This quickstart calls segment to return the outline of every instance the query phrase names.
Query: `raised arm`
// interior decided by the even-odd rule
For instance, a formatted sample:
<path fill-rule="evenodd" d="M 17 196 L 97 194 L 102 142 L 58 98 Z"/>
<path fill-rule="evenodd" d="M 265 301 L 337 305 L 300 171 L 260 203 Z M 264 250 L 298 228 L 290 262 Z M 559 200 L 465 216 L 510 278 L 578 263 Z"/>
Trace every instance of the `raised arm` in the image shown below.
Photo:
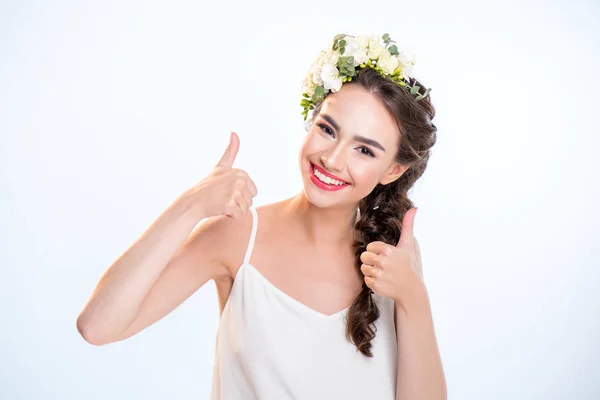
<path fill-rule="evenodd" d="M 142 235 L 108 267 L 101 277 L 77 319 L 77 329 L 86 341 L 95 345 L 101 345 L 125 339 L 131 336 L 164 317 L 209 280 L 228 275 L 229 271 L 221 261 L 223 237 L 232 226 L 232 219 L 240 219 L 247 213 L 257 192 L 256 187 L 245 171 L 231 168 L 239 145 L 237 135 L 233 134 L 230 145 L 212 173 L 198 184 L 188 190 L 172 203 Z M 204 222 L 194 230 L 199 221 L 212 216 L 216 217 Z"/>

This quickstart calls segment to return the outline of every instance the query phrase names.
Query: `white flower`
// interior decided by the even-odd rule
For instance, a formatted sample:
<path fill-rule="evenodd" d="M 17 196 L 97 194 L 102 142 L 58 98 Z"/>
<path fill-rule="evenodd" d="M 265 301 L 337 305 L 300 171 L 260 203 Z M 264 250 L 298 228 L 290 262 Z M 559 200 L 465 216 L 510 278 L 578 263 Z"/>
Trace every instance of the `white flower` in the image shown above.
<path fill-rule="evenodd" d="M 321 78 L 324 82 L 328 82 L 338 78 L 339 76 L 339 71 L 333 64 L 327 63 L 323 65 L 321 72 Z"/>
<path fill-rule="evenodd" d="M 372 37 L 367 35 L 358 35 L 355 40 L 357 41 L 360 48 L 368 49 L 369 43 Z"/>
<path fill-rule="evenodd" d="M 301 87 L 302 93 L 306 93 L 310 96 L 312 96 L 317 85 L 313 82 L 313 76 L 312 72 L 309 72 L 305 78 L 301 81 Z"/>
<path fill-rule="evenodd" d="M 319 53 L 307 74 L 302 82 L 302 92 L 312 97 L 317 87 L 321 86 L 326 90 L 334 93 L 339 91 L 343 83 L 337 65 L 341 56 L 354 58 L 354 66 L 356 67 L 371 60 L 373 65 L 377 65 L 385 75 L 392 75 L 396 70 L 400 70 L 401 76 L 408 82 L 413 76 L 413 71 L 416 58 L 414 54 L 407 49 L 397 46 L 398 54 L 392 55 L 385 45 L 380 35 L 359 35 L 355 37 L 345 36 L 346 45 L 344 55 L 340 54 L 340 50 L 333 50 L 331 46 Z"/>
<path fill-rule="evenodd" d="M 357 66 L 361 64 L 366 63 L 369 59 L 367 52 L 367 46 L 363 46 L 361 42 L 353 38 L 348 38 L 345 48 L 344 56 L 354 56 L 354 66 Z M 368 41 L 363 39 L 363 43 L 366 42 L 368 46 Z"/>
<path fill-rule="evenodd" d="M 378 40 L 371 40 L 369 43 L 368 53 L 368 57 L 372 60 L 374 60 L 378 59 L 385 48 L 380 44 Z"/>
<path fill-rule="evenodd" d="M 324 88 L 329 89 L 334 93 L 337 92 L 341 89 L 342 83 L 342 78 L 339 78 L 329 82 L 327 86 Z"/>
<path fill-rule="evenodd" d="M 302 86 L 302 93 L 307 93 L 309 96 L 310 98 L 313 95 L 317 85 L 316 85 L 311 81 L 304 81 L 303 85 Z"/>
<path fill-rule="evenodd" d="M 313 65 L 317 65 L 321 66 L 323 65 L 325 60 L 325 56 L 326 52 L 325 51 L 321 51 L 318 57 L 317 57 L 313 63 Z"/>
<path fill-rule="evenodd" d="M 322 85 L 323 81 L 321 77 L 322 66 L 318 65 L 314 65 L 310 72 L 310 78 L 313 83 L 317 85 Z"/>
<path fill-rule="evenodd" d="M 415 76 L 414 75 L 413 70 L 414 67 L 411 63 L 410 65 L 404 66 L 402 68 L 402 74 L 403 78 L 409 81 L 411 77 Z"/>
<path fill-rule="evenodd" d="M 402 48 L 399 48 L 399 53 L 397 56 L 400 62 L 405 66 L 414 64 L 416 61 L 416 56 L 412 53 L 406 49 Z"/>
<path fill-rule="evenodd" d="M 384 73 L 388 74 L 392 74 L 399 64 L 398 58 L 390 54 L 389 50 L 384 49 L 381 54 L 377 62 L 377 66 L 381 68 Z"/>
<path fill-rule="evenodd" d="M 340 55 L 339 51 L 333 51 L 331 47 L 329 48 L 328 48 L 326 52 L 324 52 L 322 60 L 323 64 L 328 63 L 335 65 L 339 62 Z"/>
<path fill-rule="evenodd" d="M 321 73 L 321 78 L 323 81 L 323 87 L 328 90 L 331 89 L 332 92 L 336 92 L 340 90 L 342 83 L 342 78 L 339 77 L 339 72 L 337 68 L 332 64 L 327 63 L 323 65 Z"/>

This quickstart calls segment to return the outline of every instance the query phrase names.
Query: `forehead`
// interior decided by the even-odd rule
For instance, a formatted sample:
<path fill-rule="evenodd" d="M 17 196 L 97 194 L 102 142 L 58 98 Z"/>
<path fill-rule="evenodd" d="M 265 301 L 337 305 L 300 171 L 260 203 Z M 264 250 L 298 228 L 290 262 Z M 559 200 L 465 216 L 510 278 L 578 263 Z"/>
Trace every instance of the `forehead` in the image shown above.
<path fill-rule="evenodd" d="M 396 143 L 398 138 L 399 132 L 398 127 L 394 118 L 381 101 L 374 95 L 368 92 L 363 88 L 355 84 L 344 84 L 339 92 L 329 94 L 324 101 L 320 112 L 331 116 L 340 126 L 345 133 L 365 136 L 388 144 L 387 148 Z"/>

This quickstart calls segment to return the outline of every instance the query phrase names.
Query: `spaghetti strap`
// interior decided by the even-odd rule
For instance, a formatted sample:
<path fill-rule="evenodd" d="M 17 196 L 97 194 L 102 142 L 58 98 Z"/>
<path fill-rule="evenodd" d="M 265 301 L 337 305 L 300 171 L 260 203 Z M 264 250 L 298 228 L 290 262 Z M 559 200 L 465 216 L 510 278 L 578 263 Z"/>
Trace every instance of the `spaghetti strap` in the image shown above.
<path fill-rule="evenodd" d="M 394 319 L 394 299 L 374 295 L 372 299 L 377 302 L 380 315 L 375 323 L 376 337 L 371 341 L 373 358 L 363 356 L 345 336 L 348 308 L 330 315 L 318 312 L 291 296 L 267 279 L 250 261 L 257 234 L 258 212 L 256 207 L 250 207 L 252 214 L 252 227 L 243 264 L 239 266 L 220 317 L 215 344 L 211 400 L 302 399 L 321 400 L 334 398 L 347 400 L 364 399 L 393 400 L 396 392 L 397 341 Z M 279 265 L 279 274 L 286 274 L 287 265 Z M 264 232 L 265 251 L 267 251 L 268 232 Z M 273 260 L 272 269 L 276 263 L 285 261 Z M 313 282 L 320 282 L 319 277 L 314 277 Z M 358 376 L 362 379 L 347 379 Z"/>
<path fill-rule="evenodd" d="M 253 248 L 256 234 L 257 226 L 257 220 L 258 218 L 256 209 L 254 205 L 252 205 L 249 209 L 251 210 L 252 216 L 252 229 L 250 238 L 248 244 L 244 260 L 244 264 L 248 264 L 250 260 L 250 258 Z"/>

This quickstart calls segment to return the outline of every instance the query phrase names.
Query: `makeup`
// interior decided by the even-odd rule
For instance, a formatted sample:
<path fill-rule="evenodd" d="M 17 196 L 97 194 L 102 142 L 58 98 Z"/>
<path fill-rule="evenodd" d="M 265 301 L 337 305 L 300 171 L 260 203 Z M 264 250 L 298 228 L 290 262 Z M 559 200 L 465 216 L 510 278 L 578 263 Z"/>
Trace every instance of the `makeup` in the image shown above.
<path fill-rule="evenodd" d="M 314 164 L 310 163 L 309 164 L 309 173 L 311 181 L 318 187 L 323 190 L 330 191 L 337 191 L 349 185 L 348 183 L 342 184 L 344 185 L 329 184 L 322 181 L 318 178 L 315 176 L 314 167 L 315 169 Z"/>

